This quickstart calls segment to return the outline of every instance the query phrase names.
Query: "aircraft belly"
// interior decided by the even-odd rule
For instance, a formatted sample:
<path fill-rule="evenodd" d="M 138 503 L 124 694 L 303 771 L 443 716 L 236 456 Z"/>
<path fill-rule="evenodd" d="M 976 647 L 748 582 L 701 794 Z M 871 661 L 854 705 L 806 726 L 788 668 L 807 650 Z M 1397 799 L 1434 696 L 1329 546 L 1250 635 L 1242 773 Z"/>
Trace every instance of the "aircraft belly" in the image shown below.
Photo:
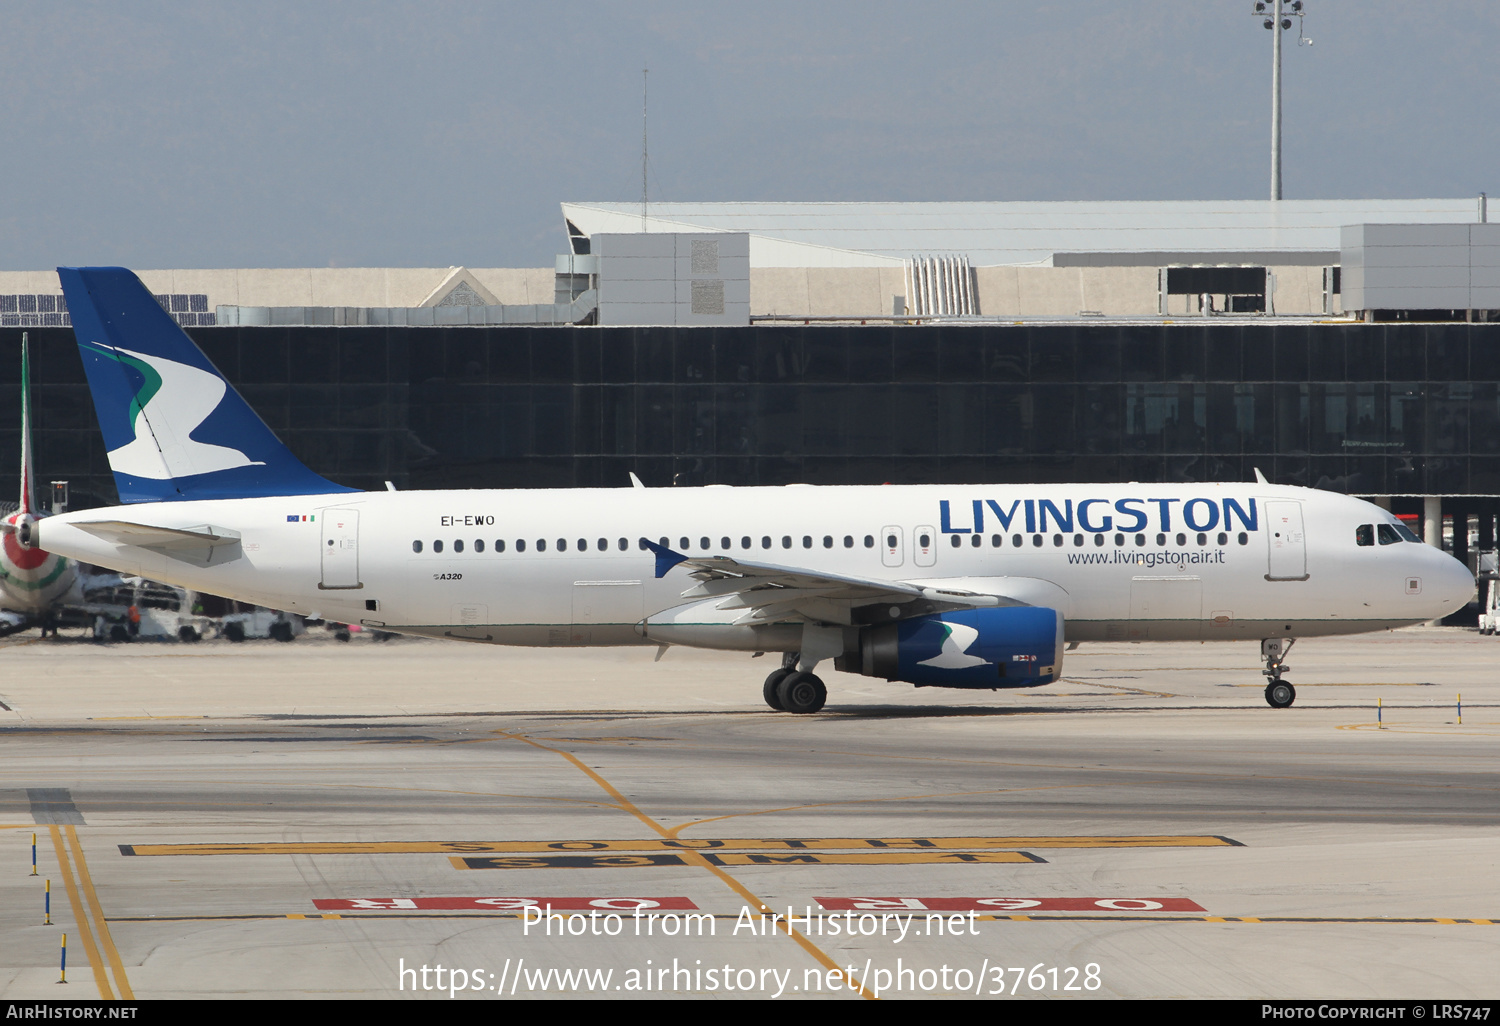
<path fill-rule="evenodd" d="M 410 624 L 387 624 L 384 629 L 403 634 L 436 638 L 521 647 L 615 647 L 655 644 L 639 635 L 635 624 L 595 624 L 583 626 L 568 623 L 544 624 L 438 624 L 432 625 Z"/>
<path fill-rule="evenodd" d="M 1284 636 L 1303 637 L 1348 635 L 1405 627 L 1426 621 L 1410 618 L 1374 618 L 1370 619 L 1296 619 L 1258 620 L 1238 619 L 1222 625 L 1212 623 L 1157 621 L 1150 623 L 1150 635 L 1130 636 L 1134 620 L 1070 620 L 1065 625 L 1067 642 L 1122 642 L 1198 640 L 1205 641 L 1242 641 Z"/>

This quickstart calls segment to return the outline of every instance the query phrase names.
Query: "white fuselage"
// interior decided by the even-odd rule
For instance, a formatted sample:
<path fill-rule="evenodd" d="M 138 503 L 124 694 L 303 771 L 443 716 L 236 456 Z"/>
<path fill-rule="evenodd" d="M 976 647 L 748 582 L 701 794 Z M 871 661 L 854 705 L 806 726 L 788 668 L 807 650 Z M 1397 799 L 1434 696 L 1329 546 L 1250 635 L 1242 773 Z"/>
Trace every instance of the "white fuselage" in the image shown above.
<path fill-rule="evenodd" d="M 682 567 L 655 578 L 656 557 L 639 544 L 644 537 L 691 556 L 714 555 L 861 578 L 949 585 L 1061 610 L 1068 641 L 1229 640 L 1353 633 L 1431 620 L 1457 609 L 1472 596 L 1474 580 L 1458 561 L 1417 541 L 1357 546 L 1360 525 L 1393 523 L 1390 514 L 1366 502 L 1333 493 L 1264 484 L 1114 485 L 826 486 L 387 492 L 160 503 L 70 512 L 41 521 L 40 542 L 50 551 L 120 571 L 278 609 L 409 633 L 520 645 L 609 645 L 655 643 L 644 620 L 685 603 L 682 592 L 694 583 Z M 238 535 L 238 544 L 209 551 L 125 544 L 87 527 L 105 521 Z M 704 647 L 796 649 L 796 630 L 726 643 L 724 631 L 705 622 Z M 692 631 L 677 629 L 670 642 L 695 645 Z"/>

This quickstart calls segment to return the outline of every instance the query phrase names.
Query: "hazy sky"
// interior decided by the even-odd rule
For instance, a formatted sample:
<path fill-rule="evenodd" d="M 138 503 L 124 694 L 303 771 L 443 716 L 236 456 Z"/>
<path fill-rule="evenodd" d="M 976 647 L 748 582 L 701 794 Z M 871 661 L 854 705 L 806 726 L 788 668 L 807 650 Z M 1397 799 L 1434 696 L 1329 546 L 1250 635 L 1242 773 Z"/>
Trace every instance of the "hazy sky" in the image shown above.
<path fill-rule="evenodd" d="M 235 3 L 0 1 L 0 268 L 37 269 L 64 263 L 117 263 L 136 267 L 548 265 L 563 248 L 560 200 L 636 200 L 640 197 L 641 67 L 650 66 L 652 197 L 664 200 L 929 200 L 1262 198 L 1268 195 L 1270 38 L 1246 0 L 1031 0 L 568 3 L 265 0 Z M 1492 0 L 1307 0 L 1309 48 L 1285 35 L 1285 193 L 1288 198 L 1465 196 L 1497 190 L 1500 6 Z"/>

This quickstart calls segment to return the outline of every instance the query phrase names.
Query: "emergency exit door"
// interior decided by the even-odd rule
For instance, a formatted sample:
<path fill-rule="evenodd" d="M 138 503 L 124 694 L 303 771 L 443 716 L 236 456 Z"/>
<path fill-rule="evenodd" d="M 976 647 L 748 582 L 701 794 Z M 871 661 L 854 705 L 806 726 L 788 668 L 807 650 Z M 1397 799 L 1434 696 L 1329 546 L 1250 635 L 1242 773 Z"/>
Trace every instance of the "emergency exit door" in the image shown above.
<path fill-rule="evenodd" d="M 1302 505 L 1301 501 L 1267 500 L 1264 504 L 1268 545 L 1268 580 L 1300 581 L 1308 579 Z"/>
<path fill-rule="evenodd" d="M 319 587 L 326 590 L 361 588 L 358 563 L 358 511 L 349 509 L 325 509 L 320 515 L 322 522 L 321 545 L 321 561 L 322 577 Z"/>

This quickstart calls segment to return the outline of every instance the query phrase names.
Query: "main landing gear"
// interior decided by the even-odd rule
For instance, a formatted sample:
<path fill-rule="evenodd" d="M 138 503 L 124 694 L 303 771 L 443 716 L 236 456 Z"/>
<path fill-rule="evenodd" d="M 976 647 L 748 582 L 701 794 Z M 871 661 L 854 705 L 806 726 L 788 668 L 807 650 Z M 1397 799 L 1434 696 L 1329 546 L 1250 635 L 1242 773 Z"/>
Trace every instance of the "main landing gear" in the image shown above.
<path fill-rule="evenodd" d="M 795 669 L 799 654 L 787 653 L 783 655 L 784 666 L 766 677 L 763 689 L 763 698 L 772 710 L 804 714 L 815 713 L 822 709 L 826 701 L 827 694 L 825 684 L 815 674 Z"/>
<path fill-rule="evenodd" d="M 1274 708 L 1289 708 L 1295 700 L 1296 692 L 1291 683 L 1282 679 L 1282 674 L 1290 668 L 1282 661 L 1296 640 L 1292 638 L 1273 638 L 1261 640 L 1261 653 L 1266 663 L 1266 667 L 1262 672 L 1269 679 L 1264 693 L 1267 703 Z"/>

